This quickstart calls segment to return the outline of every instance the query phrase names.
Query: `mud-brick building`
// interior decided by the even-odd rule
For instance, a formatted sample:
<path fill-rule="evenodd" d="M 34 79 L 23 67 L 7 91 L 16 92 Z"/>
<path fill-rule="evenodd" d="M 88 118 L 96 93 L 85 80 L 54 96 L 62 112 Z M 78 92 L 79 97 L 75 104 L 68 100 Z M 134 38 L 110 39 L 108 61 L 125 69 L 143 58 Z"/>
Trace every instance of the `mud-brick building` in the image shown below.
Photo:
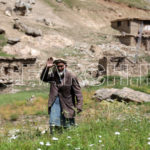
<path fill-rule="evenodd" d="M 143 32 L 150 32 L 150 17 L 149 19 L 135 18 L 124 18 L 122 19 L 118 19 L 111 21 L 111 27 L 115 29 L 121 31 L 119 32 L 124 32 L 128 34 L 135 35 L 137 35 L 139 32 L 142 25 L 143 23 Z"/>
<path fill-rule="evenodd" d="M 132 58 L 130 58 L 123 56 L 109 56 L 111 57 L 106 56 L 108 57 L 103 57 L 99 59 L 98 67 L 99 75 L 115 76 L 115 75 L 124 77 L 137 76 L 142 76 L 147 75 L 149 68 L 149 66 L 148 65 L 144 65 L 144 61 L 143 63 L 142 60 L 137 63 L 134 62 L 136 61 Z"/>
<path fill-rule="evenodd" d="M 121 35 L 117 35 L 114 37 L 117 37 L 121 43 L 126 45 L 129 46 L 136 46 L 139 40 L 138 40 L 140 36 L 141 33 L 141 48 L 146 49 L 144 50 L 150 51 L 150 17 L 149 19 L 135 18 L 122 18 L 124 19 L 119 19 L 111 21 L 111 27 L 121 32 Z"/>
<path fill-rule="evenodd" d="M 139 36 L 135 35 L 127 35 L 123 36 L 121 35 L 117 35 L 116 38 L 118 38 L 121 43 L 126 45 L 129 46 L 136 46 L 138 42 Z M 150 35 L 142 35 L 140 46 L 141 48 L 147 51 L 150 51 Z"/>
<path fill-rule="evenodd" d="M 12 58 L 0 57 L 0 84 L 2 88 L 2 85 L 12 84 L 16 84 L 21 82 L 22 80 L 26 80 L 27 78 L 27 77 L 31 76 L 32 69 L 33 71 L 35 67 L 34 63 L 35 65 L 36 61 L 36 58 Z"/>

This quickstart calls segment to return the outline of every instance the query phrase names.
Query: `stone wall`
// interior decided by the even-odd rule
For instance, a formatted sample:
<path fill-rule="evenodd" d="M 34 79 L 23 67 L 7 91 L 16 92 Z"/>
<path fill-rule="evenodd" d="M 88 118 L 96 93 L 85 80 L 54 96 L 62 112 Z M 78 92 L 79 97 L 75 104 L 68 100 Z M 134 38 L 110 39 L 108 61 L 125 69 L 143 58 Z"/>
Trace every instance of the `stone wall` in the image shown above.
<path fill-rule="evenodd" d="M 99 62 L 99 66 L 103 66 L 105 70 L 106 70 L 104 75 L 113 76 L 115 75 L 116 76 L 128 77 L 129 76 L 143 76 L 147 75 L 149 67 L 149 66 L 141 62 L 135 63 L 134 60 L 131 59 L 123 56 L 116 57 L 112 56 L 113 57 L 106 57 L 100 58 Z M 101 72 L 101 70 L 98 71 Z M 98 69 L 100 69 L 99 67 Z"/>
<path fill-rule="evenodd" d="M 29 74 L 33 73 L 33 71 L 35 67 L 34 65 L 36 61 L 36 58 L 0 58 L 0 78 L 1 82 L 7 82 L 5 81 L 9 82 L 12 81 L 12 83 L 19 83 L 24 79 L 28 79 L 26 78 L 32 76 Z"/>
<path fill-rule="evenodd" d="M 118 30 L 122 32 L 130 33 L 131 32 L 130 21 L 126 20 L 124 21 L 116 21 L 111 23 L 111 25 L 113 28 Z"/>

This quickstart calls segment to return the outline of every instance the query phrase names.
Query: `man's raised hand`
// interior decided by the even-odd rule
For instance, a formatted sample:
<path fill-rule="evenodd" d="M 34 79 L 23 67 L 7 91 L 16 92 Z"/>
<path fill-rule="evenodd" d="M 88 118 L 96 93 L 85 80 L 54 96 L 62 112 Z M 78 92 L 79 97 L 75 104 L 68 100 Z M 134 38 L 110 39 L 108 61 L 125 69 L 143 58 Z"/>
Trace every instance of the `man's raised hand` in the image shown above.
<path fill-rule="evenodd" d="M 54 66 L 53 62 L 53 58 L 51 57 L 49 58 L 48 59 L 46 65 L 47 68 L 50 68 Z"/>

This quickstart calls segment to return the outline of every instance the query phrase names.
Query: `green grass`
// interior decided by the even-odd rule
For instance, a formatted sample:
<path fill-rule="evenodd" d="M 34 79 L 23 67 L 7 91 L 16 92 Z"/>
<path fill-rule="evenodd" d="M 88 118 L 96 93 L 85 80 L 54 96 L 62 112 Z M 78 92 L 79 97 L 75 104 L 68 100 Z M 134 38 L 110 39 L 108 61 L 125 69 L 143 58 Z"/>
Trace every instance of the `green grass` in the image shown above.
<path fill-rule="evenodd" d="M 0 34 L 0 56 L 5 57 L 13 57 L 13 55 L 10 55 L 4 52 L 2 52 L 2 48 L 7 44 L 7 40 L 5 36 L 6 35 Z"/>
<path fill-rule="evenodd" d="M 75 0 L 62 0 L 62 3 L 69 7 L 70 8 L 72 8 L 78 4 L 79 6 L 80 2 L 81 1 Z M 55 8 L 55 10 L 60 10 L 58 9 L 59 5 L 58 6 L 59 2 L 58 4 L 55 0 L 42 0 L 47 3 L 50 7 Z M 60 4 L 60 6 L 61 6 L 61 5 Z"/>
<path fill-rule="evenodd" d="M 77 116 L 77 120 L 78 126 L 74 127 L 69 130 L 64 130 L 62 134 L 54 133 L 54 135 L 49 135 L 48 124 L 49 115 L 47 117 L 47 104 L 46 104 L 48 96 L 48 89 L 43 89 L 32 91 L 26 91 L 8 95 L 0 95 L 0 101 L 4 104 L 8 104 L 14 102 L 14 108 L 12 108 L 14 113 L 15 114 L 11 113 L 10 118 L 10 122 L 5 122 L 0 129 L 0 150 L 9 150 L 13 149 L 18 150 L 37 150 L 39 147 L 43 150 L 75 150 L 75 148 L 80 148 L 80 150 L 121 150 L 150 150 L 150 145 L 148 145 L 148 139 L 150 136 L 150 103 L 143 104 L 139 104 L 119 102 L 115 101 L 116 102 L 111 103 L 104 101 L 100 102 L 91 98 L 95 90 L 104 87 L 112 87 L 121 88 L 124 86 L 119 84 L 121 79 L 117 76 L 115 76 L 116 86 L 111 85 L 109 86 L 106 84 L 99 86 L 95 86 L 83 88 L 82 90 L 84 98 L 84 108 L 82 113 Z M 20 118 L 18 111 L 18 107 L 22 108 L 26 107 L 31 108 L 25 111 L 30 111 L 36 104 L 38 109 L 34 112 L 33 118 L 28 119 L 27 114 L 23 114 L 27 117 L 20 122 Z M 148 85 L 143 85 L 145 82 L 145 76 L 142 80 L 142 85 L 136 85 L 137 78 L 133 78 L 133 82 L 135 85 L 130 85 L 128 86 L 137 90 L 146 92 L 150 94 L 150 89 Z M 19 103 L 15 105 L 19 100 L 22 101 L 34 95 L 43 97 L 45 102 L 42 100 L 37 103 L 37 101 L 30 104 L 23 103 Z M 19 137 L 18 138 L 10 141 L 10 137 L 12 137 L 8 134 L 11 129 L 18 129 L 21 131 L 15 134 Z M 46 125 L 48 132 L 41 134 L 41 130 L 38 130 L 37 127 L 41 127 Z M 42 146 L 39 142 L 50 142 L 51 146 L 47 147 L 46 145 Z M 108 81 L 112 84 L 114 79 L 114 76 L 110 76 Z M 55 137 L 59 138 L 58 141 L 53 141 L 51 137 Z M 14 126 L 11 121 L 19 120 Z M 115 135 L 115 132 L 119 132 L 121 135 Z M 36 120 L 37 117 L 41 117 L 41 118 Z M 67 136 L 72 137 L 68 139 Z M 124 85 L 126 82 L 124 79 Z M 71 144 L 68 147 L 67 144 Z M 44 115 L 45 119 L 42 118 Z M 3 108 L 3 105 L 0 106 Z M 91 146 L 89 145 L 94 144 Z"/>
<path fill-rule="evenodd" d="M 51 7 L 54 8 L 56 8 L 56 4 L 51 0 L 42 0 L 45 2 Z"/>
<path fill-rule="evenodd" d="M 20 133 L 17 134 L 18 138 L 9 142 L 10 136 L 6 136 L 0 139 L 0 149 L 5 150 L 15 149 L 16 150 L 34 150 L 40 148 L 43 150 L 74 150 L 75 148 L 79 148 L 82 150 L 99 150 L 103 149 L 108 150 L 149 150 L 150 146 L 147 138 L 150 137 L 149 133 L 150 133 L 149 119 L 143 116 L 144 111 L 142 108 L 146 109 L 147 107 L 142 105 L 128 104 L 121 103 L 117 102 L 113 103 L 104 102 L 100 103 L 95 101 L 87 110 L 83 110 L 87 113 L 83 112 L 83 116 L 82 120 L 78 126 L 73 128 L 69 130 L 64 130 L 64 134 L 60 134 L 54 133 L 54 136 L 49 135 L 49 132 L 43 135 L 42 135 L 40 131 L 35 129 L 34 127 L 28 127 L 26 133 L 23 128 L 20 128 Z M 52 143 L 50 147 L 40 145 L 40 141 L 45 143 L 48 142 Z M 57 137 L 59 141 L 53 141 L 51 137 Z M 119 132 L 121 135 L 115 135 L 115 132 Z M 92 108 L 95 112 L 91 112 Z M 69 135 L 71 138 L 67 138 Z M 71 144 L 68 147 L 67 144 Z M 93 146 L 91 147 L 91 143 Z M 40 124 L 37 125 L 40 126 Z M 101 142 L 98 141 L 101 140 Z"/>
<path fill-rule="evenodd" d="M 5 35 L 4 34 L 0 34 L 0 51 L 2 47 L 6 45 L 7 41 Z"/>
<path fill-rule="evenodd" d="M 65 4 L 71 8 L 73 8 L 73 6 L 79 1 L 77 0 L 63 0 Z"/>
<path fill-rule="evenodd" d="M 128 5 L 130 7 L 134 7 L 142 9 L 150 9 L 150 7 L 149 3 L 143 0 L 114 0 L 115 2 L 124 3 Z"/>
<path fill-rule="evenodd" d="M 31 98 L 32 95 L 36 95 L 34 96 L 37 97 L 48 98 L 48 90 L 49 88 L 41 90 L 22 91 L 14 94 L 1 94 L 0 97 L 0 105 L 12 104 L 14 102 L 19 101 L 23 101 L 28 99 Z"/>
<path fill-rule="evenodd" d="M 0 52 L 0 56 L 5 57 L 14 57 L 14 56 L 1 51 Z"/>
<path fill-rule="evenodd" d="M 59 51 L 56 55 L 58 56 L 56 57 L 61 57 L 66 58 L 71 56 L 72 57 L 79 57 L 80 58 L 84 56 L 85 54 L 82 52 L 80 50 L 69 47 L 68 48 L 64 48 L 63 51 L 62 49 L 60 53 Z"/>

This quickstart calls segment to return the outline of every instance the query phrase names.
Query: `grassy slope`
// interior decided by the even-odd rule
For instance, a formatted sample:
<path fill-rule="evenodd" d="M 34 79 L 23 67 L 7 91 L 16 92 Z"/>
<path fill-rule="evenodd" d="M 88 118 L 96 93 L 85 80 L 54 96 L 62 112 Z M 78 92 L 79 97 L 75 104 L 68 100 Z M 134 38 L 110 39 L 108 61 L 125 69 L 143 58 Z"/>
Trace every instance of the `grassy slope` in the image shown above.
<path fill-rule="evenodd" d="M 13 56 L 5 53 L 6 52 L 2 52 L 3 45 L 4 46 L 5 46 L 7 41 L 6 37 L 4 36 L 6 35 L 0 34 L 0 56 L 4 57 L 11 56 Z"/>
<path fill-rule="evenodd" d="M 142 9 L 148 9 L 149 11 L 150 7 L 150 4 L 147 2 L 143 0 L 114 0 L 115 2 L 124 3 L 129 6 L 132 7 L 134 7 Z"/>
<path fill-rule="evenodd" d="M 129 6 L 130 7 L 135 7 L 140 9 L 149 10 L 150 8 L 150 3 L 144 0 L 111 0 L 118 3 L 123 3 Z M 78 0 L 63 0 L 62 4 L 63 3 L 67 6 L 71 8 L 74 8 L 72 7 L 79 5 L 79 7 L 81 2 Z M 47 2 L 50 6 L 56 8 L 54 7 L 58 7 L 56 2 L 55 1 L 43 0 L 43 1 Z M 89 2 L 93 1 L 92 2 L 91 4 L 93 4 L 95 0 L 90 0 Z"/>

